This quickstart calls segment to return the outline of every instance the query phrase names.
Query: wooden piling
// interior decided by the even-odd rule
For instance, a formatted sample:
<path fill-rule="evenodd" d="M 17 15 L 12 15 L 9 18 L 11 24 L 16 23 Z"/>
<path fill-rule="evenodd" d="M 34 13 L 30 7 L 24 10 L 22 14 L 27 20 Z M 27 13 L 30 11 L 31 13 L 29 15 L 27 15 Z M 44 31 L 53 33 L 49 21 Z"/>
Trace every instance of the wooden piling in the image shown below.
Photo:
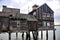
<path fill-rule="evenodd" d="M 22 32 L 22 40 L 24 40 L 24 32 Z"/>
<path fill-rule="evenodd" d="M 46 30 L 46 40 L 48 40 L 48 30 Z"/>
<path fill-rule="evenodd" d="M 18 32 L 16 32 L 16 40 L 18 40 Z"/>
<path fill-rule="evenodd" d="M 37 30 L 36 39 L 37 40 L 38 40 L 38 32 Z"/>
<path fill-rule="evenodd" d="M 41 40 L 43 40 L 43 31 L 41 29 Z"/>
<path fill-rule="evenodd" d="M 26 40 L 31 40 L 30 37 L 30 32 L 26 32 Z"/>
<path fill-rule="evenodd" d="M 34 31 L 33 33 L 32 31 L 33 37 L 34 40 L 38 40 L 38 31 Z"/>
<path fill-rule="evenodd" d="M 9 40 L 11 40 L 11 32 L 9 32 Z"/>
<path fill-rule="evenodd" d="M 29 40 L 31 40 L 30 33 L 29 31 Z"/>
<path fill-rule="evenodd" d="M 53 30 L 53 40 L 56 40 L 55 35 L 55 30 Z"/>
<path fill-rule="evenodd" d="M 34 30 L 33 32 L 32 30 L 33 38 L 35 40 Z"/>

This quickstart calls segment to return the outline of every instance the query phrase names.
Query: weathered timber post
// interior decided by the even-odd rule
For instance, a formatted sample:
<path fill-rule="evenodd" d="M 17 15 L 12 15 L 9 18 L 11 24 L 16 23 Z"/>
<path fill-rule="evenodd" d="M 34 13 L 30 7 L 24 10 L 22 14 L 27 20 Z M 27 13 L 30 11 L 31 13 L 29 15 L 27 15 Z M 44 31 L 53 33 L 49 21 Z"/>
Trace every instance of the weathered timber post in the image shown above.
<path fill-rule="evenodd" d="M 18 40 L 18 32 L 16 32 L 16 40 Z"/>
<path fill-rule="evenodd" d="M 9 32 L 9 40 L 11 40 L 11 32 Z"/>
<path fill-rule="evenodd" d="M 32 30 L 33 39 L 34 39 L 34 35 Z"/>
<path fill-rule="evenodd" d="M 48 30 L 46 30 L 46 40 L 48 40 Z"/>
<path fill-rule="evenodd" d="M 43 31 L 41 29 L 41 40 L 43 40 Z"/>
<path fill-rule="evenodd" d="M 53 40 L 56 40 L 55 35 L 55 28 L 53 31 Z"/>
<path fill-rule="evenodd" d="M 30 40 L 30 32 L 26 32 L 26 40 Z"/>
<path fill-rule="evenodd" d="M 29 33 L 29 40 L 31 40 L 30 34 L 30 30 Z"/>
<path fill-rule="evenodd" d="M 9 40 L 11 40 L 11 36 L 10 27 L 10 16 L 8 19 L 8 30 L 9 36 Z"/>
<path fill-rule="evenodd" d="M 37 30 L 36 36 L 36 40 L 38 40 L 38 32 Z"/>
<path fill-rule="evenodd" d="M 32 34 L 33 34 L 33 38 L 34 40 L 38 40 L 38 31 L 33 31 Z"/>
<path fill-rule="evenodd" d="M 24 40 L 24 32 L 22 32 L 22 40 Z"/>
<path fill-rule="evenodd" d="M 34 30 L 33 32 L 32 30 L 33 38 L 35 40 Z"/>
<path fill-rule="evenodd" d="M 27 31 L 26 33 L 26 40 L 27 40 Z"/>

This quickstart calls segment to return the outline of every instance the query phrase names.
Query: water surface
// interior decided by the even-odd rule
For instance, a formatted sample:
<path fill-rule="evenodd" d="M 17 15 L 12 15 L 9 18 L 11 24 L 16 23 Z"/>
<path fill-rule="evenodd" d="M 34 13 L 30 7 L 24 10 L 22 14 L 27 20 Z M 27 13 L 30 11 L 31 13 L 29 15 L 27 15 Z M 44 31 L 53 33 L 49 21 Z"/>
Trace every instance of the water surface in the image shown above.
<path fill-rule="evenodd" d="M 1 33 L 0 36 L 0 40 L 3 39 L 4 40 L 8 40 L 10 38 L 8 36 L 10 35 L 7 33 Z M 60 26 L 57 26 L 55 27 L 56 29 L 55 33 L 56 31 L 56 40 L 60 40 Z M 53 31 L 51 30 L 49 31 L 48 32 L 48 40 L 53 40 Z M 12 33 L 11 36 L 11 40 L 16 40 L 16 33 Z M 43 40 L 46 40 L 46 31 L 43 31 Z M 22 33 L 18 33 L 18 39 L 21 40 L 22 40 L 22 36 L 21 38 Z M 38 35 L 39 40 L 41 39 L 41 31 L 39 31 L 39 37 Z M 31 35 L 31 40 L 33 38 L 32 33 L 30 33 Z M 24 36 L 25 38 L 26 34 L 26 32 Z"/>

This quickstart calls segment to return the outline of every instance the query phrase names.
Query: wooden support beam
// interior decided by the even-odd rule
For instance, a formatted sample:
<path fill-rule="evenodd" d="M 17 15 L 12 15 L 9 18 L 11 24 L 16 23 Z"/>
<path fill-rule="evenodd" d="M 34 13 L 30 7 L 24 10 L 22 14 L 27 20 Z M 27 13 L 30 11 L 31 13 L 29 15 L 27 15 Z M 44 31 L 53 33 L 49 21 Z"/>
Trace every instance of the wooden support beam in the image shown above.
<path fill-rule="evenodd" d="M 16 32 L 16 40 L 18 40 L 18 32 Z"/>
<path fill-rule="evenodd" d="M 32 30 L 33 39 L 34 39 L 34 35 Z"/>
<path fill-rule="evenodd" d="M 22 32 L 22 40 L 24 40 L 24 32 Z"/>
<path fill-rule="evenodd" d="M 43 31 L 41 29 L 41 40 L 43 40 Z"/>
<path fill-rule="evenodd" d="M 11 40 L 11 32 L 9 32 L 9 40 Z"/>
<path fill-rule="evenodd" d="M 26 32 L 26 40 L 31 40 L 30 36 L 30 32 Z"/>
<path fill-rule="evenodd" d="M 36 39 L 37 40 L 38 40 L 38 32 L 37 30 Z"/>
<path fill-rule="evenodd" d="M 46 40 L 48 40 L 48 30 L 46 30 Z"/>
<path fill-rule="evenodd" d="M 55 34 L 55 30 L 53 30 L 53 40 L 56 40 Z"/>
<path fill-rule="evenodd" d="M 38 31 L 34 31 L 33 36 L 34 40 L 38 40 Z"/>
<path fill-rule="evenodd" d="M 29 40 L 31 40 L 30 33 L 29 31 Z"/>
<path fill-rule="evenodd" d="M 36 35 L 35 31 L 32 32 L 33 35 L 33 39 L 36 40 Z"/>

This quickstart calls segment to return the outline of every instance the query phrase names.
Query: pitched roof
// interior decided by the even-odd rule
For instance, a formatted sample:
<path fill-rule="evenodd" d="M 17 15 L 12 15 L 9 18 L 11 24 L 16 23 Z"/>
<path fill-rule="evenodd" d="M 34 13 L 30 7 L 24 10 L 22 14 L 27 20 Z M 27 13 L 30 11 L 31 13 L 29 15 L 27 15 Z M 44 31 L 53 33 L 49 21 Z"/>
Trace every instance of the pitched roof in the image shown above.
<path fill-rule="evenodd" d="M 28 13 L 31 14 L 32 14 L 32 13 L 40 8 L 45 5 L 46 6 L 54 13 L 54 11 L 45 3 L 39 7 L 35 10 L 33 10 L 30 12 Z"/>
<path fill-rule="evenodd" d="M 37 19 L 32 15 L 24 14 L 20 14 L 20 18 L 25 18 L 29 21 L 37 21 Z"/>
<path fill-rule="evenodd" d="M 28 21 L 37 21 L 37 19 L 32 15 L 24 14 L 20 14 L 20 16 L 15 16 L 15 18 L 26 19 Z M 13 16 L 13 18 L 14 18 L 14 17 Z"/>
<path fill-rule="evenodd" d="M 54 13 L 54 12 L 45 2 L 44 4 L 39 7 L 39 8 L 45 6 L 47 6 L 50 10 L 51 11 Z"/>

